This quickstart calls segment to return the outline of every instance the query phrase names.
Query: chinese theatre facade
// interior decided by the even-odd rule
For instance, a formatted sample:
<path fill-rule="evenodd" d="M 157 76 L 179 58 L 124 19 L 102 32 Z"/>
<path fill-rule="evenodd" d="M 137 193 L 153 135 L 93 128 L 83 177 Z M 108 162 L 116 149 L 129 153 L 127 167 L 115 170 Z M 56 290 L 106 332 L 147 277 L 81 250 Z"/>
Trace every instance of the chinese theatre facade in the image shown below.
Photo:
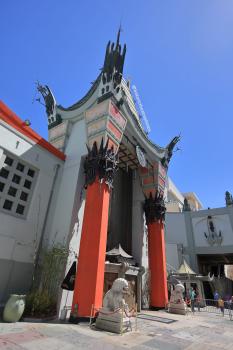
<path fill-rule="evenodd" d="M 175 145 L 180 137 L 176 137 L 164 148 L 152 143 L 143 129 L 130 89 L 130 84 L 123 77 L 123 70 L 126 51 L 126 46 L 121 48 L 119 31 L 116 43 L 108 43 L 103 68 L 89 91 L 80 101 L 68 108 L 58 105 L 50 89 L 46 86 L 37 85 L 45 101 L 48 118 L 50 143 L 66 155 L 66 161 L 58 182 L 54 206 L 46 231 L 51 240 L 54 236 L 61 241 L 64 237 L 69 244 L 70 251 L 77 253 L 77 265 L 74 289 L 70 294 L 72 299 L 71 320 L 75 321 L 90 316 L 92 307 L 100 308 L 102 304 L 103 294 L 109 288 L 112 281 L 119 276 L 128 277 L 135 289 L 136 298 L 143 298 L 141 290 L 143 289 L 142 276 L 149 266 L 150 276 L 150 306 L 154 308 L 164 308 L 168 300 L 164 232 L 165 207 L 163 198 L 168 166 Z M 70 256 L 67 266 L 67 272 L 74 259 Z"/>

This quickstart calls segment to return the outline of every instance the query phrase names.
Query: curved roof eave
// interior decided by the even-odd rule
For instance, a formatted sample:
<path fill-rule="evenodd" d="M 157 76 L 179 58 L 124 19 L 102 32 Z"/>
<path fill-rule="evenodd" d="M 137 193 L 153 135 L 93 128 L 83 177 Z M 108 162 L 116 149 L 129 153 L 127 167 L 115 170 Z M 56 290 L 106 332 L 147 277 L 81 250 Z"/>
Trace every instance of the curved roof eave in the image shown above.
<path fill-rule="evenodd" d="M 89 98 L 93 95 L 97 88 L 99 84 L 101 77 L 101 72 L 89 90 L 83 98 L 82 98 L 77 102 L 71 106 L 66 108 L 61 105 L 58 105 L 57 108 L 63 111 L 73 111 L 79 108 L 87 102 Z"/>
<path fill-rule="evenodd" d="M 142 128 L 138 120 L 134 114 L 132 112 L 129 105 L 128 104 L 125 100 L 123 105 L 124 105 L 126 109 L 128 114 L 130 115 L 131 124 L 134 128 L 136 125 L 136 128 L 140 135 L 143 142 L 143 146 L 146 147 L 148 147 L 151 152 L 156 154 L 158 158 L 162 158 L 166 155 L 167 149 L 163 147 L 161 147 L 154 143 L 150 140 L 145 132 Z M 134 122 L 135 125 L 134 126 L 132 122 Z"/>
<path fill-rule="evenodd" d="M 131 108 L 126 98 L 124 101 L 122 108 L 124 105 L 125 109 L 125 113 L 128 114 L 130 123 L 132 127 L 136 128 L 137 131 L 140 136 L 140 140 L 143 144 L 144 147 L 149 151 L 156 155 L 160 159 L 164 157 L 167 153 L 167 149 L 163 147 L 161 147 L 151 141 L 143 129 L 141 125 L 140 120 L 131 109 Z M 69 112 L 77 110 L 85 104 L 93 95 L 97 89 L 101 80 L 101 73 L 100 73 L 97 78 L 94 82 L 92 86 L 86 94 L 77 102 L 71 106 L 66 108 L 60 105 L 57 105 L 57 109 L 64 112 Z M 131 94 L 130 89 L 129 92 Z"/>

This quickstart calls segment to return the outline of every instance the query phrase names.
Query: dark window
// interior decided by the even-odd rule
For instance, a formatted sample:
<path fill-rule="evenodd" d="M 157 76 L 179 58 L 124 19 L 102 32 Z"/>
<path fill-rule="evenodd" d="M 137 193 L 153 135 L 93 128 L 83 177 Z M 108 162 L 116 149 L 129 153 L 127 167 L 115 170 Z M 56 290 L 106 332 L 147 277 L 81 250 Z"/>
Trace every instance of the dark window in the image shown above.
<path fill-rule="evenodd" d="M 22 172 L 24 171 L 25 166 L 23 164 L 19 163 L 18 163 L 16 168 L 18 168 L 16 169 Z"/>
<path fill-rule="evenodd" d="M 4 168 L 2 168 L 0 172 L 0 176 L 4 178 L 8 178 L 9 172 L 9 171 Z"/>
<path fill-rule="evenodd" d="M 29 169 L 28 172 L 28 176 L 33 177 L 34 177 L 35 171 L 31 169 Z"/>
<path fill-rule="evenodd" d="M 3 207 L 3 208 L 7 210 L 11 210 L 13 203 L 12 201 L 6 200 L 5 201 Z"/>
<path fill-rule="evenodd" d="M 23 215 L 25 207 L 23 205 L 19 204 L 18 205 L 16 211 L 16 213 Z"/>
<path fill-rule="evenodd" d="M 27 193 L 23 191 L 22 190 L 20 197 L 21 200 L 26 201 L 27 201 L 28 197 L 28 193 Z"/>
<path fill-rule="evenodd" d="M 9 166 L 11 166 L 13 163 L 13 159 L 11 159 L 11 158 L 7 156 L 4 162 L 6 164 Z"/>
<path fill-rule="evenodd" d="M 28 180 L 25 180 L 24 185 L 25 188 L 30 189 L 31 187 L 32 182 Z"/>
<path fill-rule="evenodd" d="M 9 195 L 15 197 L 17 192 L 17 189 L 11 186 L 10 185 L 8 192 Z"/>
<path fill-rule="evenodd" d="M 12 179 L 13 182 L 17 184 L 19 184 L 21 179 L 21 177 L 15 174 L 14 175 Z"/>
<path fill-rule="evenodd" d="M 0 192 L 3 192 L 5 185 L 4 183 L 0 182 Z"/>

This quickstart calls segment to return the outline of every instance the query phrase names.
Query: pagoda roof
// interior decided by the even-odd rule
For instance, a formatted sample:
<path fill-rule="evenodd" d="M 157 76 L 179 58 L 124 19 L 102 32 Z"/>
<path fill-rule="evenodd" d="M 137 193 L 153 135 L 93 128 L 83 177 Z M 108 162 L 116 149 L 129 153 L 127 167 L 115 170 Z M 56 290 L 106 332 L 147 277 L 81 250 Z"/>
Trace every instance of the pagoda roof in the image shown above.
<path fill-rule="evenodd" d="M 120 256 L 125 258 L 132 259 L 133 257 L 125 252 L 123 248 L 122 248 L 120 244 L 119 243 L 118 247 L 116 247 L 111 250 L 107 252 L 106 253 L 107 256 Z"/>
<path fill-rule="evenodd" d="M 166 154 L 167 150 L 167 146 L 165 147 L 160 146 L 152 141 L 148 136 L 142 126 L 138 112 L 136 108 L 130 87 L 127 86 L 126 80 L 122 77 L 121 85 L 123 90 L 125 94 L 124 105 L 126 110 L 133 119 L 138 130 L 144 141 L 150 145 L 157 152 L 158 156 L 162 158 Z M 56 106 L 59 114 L 59 110 L 62 112 L 71 112 L 77 110 L 83 106 L 95 93 L 99 87 L 101 80 L 101 73 L 93 83 L 91 87 L 85 95 L 78 101 L 69 107 L 64 107 L 61 105 Z"/>
<path fill-rule="evenodd" d="M 87 93 L 77 102 L 66 108 L 61 105 L 56 105 L 56 113 L 62 121 L 77 120 L 84 118 L 84 114 L 88 109 L 105 100 L 109 100 L 127 117 L 127 130 L 124 131 L 129 135 L 133 135 L 133 138 L 143 151 L 147 154 L 147 158 L 150 159 L 158 158 L 166 169 L 172 156 L 174 147 L 181 137 L 179 136 L 174 137 L 165 147 L 162 147 L 153 142 L 148 136 L 148 132 L 144 130 L 141 120 L 140 112 L 137 107 L 138 103 L 135 103 L 130 84 L 123 76 L 123 71 L 126 49 L 126 45 L 123 46 L 123 51 L 120 43 L 120 35 L 121 29 L 119 29 L 116 44 L 110 42 L 107 44 L 104 64 L 99 75 L 92 83 L 92 85 Z"/>
<path fill-rule="evenodd" d="M 177 274 L 181 274 L 196 275 L 196 274 L 191 268 L 188 264 L 185 259 L 183 259 L 183 263 L 180 266 L 176 273 Z"/>

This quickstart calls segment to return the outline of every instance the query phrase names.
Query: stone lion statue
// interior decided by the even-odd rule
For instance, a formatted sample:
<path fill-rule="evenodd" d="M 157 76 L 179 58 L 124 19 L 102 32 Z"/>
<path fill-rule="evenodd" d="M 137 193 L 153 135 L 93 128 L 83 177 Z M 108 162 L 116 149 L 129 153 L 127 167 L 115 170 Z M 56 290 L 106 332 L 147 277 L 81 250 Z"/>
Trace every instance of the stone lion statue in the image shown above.
<path fill-rule="evenodd" d="M 177 303 L 182 303 L 184 301 L 183 297 L 183 293 L 185 289 L 183 285 L 181 283 L 177 283 L 179 284 L 176 284 L 175 288 L 172 292 L 171 295 L 170 302 Z"/>
<path fill-rule="evenodd" d="M 129 291 L 129 286 L 127 281 L 123 278 L 117 278 L 113 283 L 113 284 L 111 288 L 105 295 L 103 301 L 103 307 L 111 311 L 114 311 L 120 308 L 128 309 L 128 305 L 126 303 L 124 298 L 124 294 L 127 294 Z"/>
<path fill-rule="evenodd" d="M 177 314 L 185 315 L 187 311 L 187 306 L 183 298 L 183 293 L 185 289 L 183 285 L 180 283 L 179 283 L 175 285 L 175 289 L 171 292 L 171 295 L 168 310 L 169 312 Z"/>

